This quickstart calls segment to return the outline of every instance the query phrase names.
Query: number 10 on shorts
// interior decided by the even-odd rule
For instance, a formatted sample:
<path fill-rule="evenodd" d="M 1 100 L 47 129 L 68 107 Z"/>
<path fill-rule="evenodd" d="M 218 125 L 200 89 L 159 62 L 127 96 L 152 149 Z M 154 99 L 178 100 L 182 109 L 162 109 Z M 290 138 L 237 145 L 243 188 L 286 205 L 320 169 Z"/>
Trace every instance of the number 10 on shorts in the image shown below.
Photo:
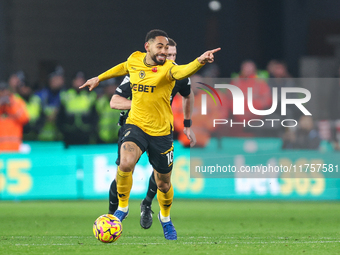
<path fill-rule="evenodd" d="M 170 151 L 166 154 L 168 162 L 168 167 L 171 163 L 172 165 L 173 159 L 173 151 Z"/>

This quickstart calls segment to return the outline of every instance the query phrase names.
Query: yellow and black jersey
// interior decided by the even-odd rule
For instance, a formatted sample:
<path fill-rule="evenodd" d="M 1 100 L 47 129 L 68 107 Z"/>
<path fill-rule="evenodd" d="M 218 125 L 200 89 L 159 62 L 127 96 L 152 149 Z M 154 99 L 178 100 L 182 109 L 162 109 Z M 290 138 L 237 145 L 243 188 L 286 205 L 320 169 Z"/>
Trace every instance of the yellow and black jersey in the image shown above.
<path fill-rule="evenodd" d="M 175 80 L 183 79 L 190 76 L 199 70 L 203 65 L 196 60 L 186 65 L 176 65 L 172 60 L 166 60 L 163 65 L 151 66 L 145 62 L 146 53 L 138 52 L 134 52 L 127 61 L 118 65 L 98 76 L 100 81 L 119 76 L 129 73 L 132 92 L 132 103 L 130 112 L 126 123 L 136 125 L 146 133 L 152 136 L 162 136 L 169 135 L 173 127 L 173 118 L 170 101 L 172 90 L 175 84 Z"/>

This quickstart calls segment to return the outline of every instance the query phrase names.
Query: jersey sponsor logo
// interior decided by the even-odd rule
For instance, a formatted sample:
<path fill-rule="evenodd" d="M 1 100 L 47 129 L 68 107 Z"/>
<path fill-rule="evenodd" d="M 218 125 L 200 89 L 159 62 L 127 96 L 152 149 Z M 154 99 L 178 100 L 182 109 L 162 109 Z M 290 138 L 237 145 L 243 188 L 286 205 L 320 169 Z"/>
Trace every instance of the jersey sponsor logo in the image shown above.
<path fill-rule="evenodd" d="M 146 78 L 145 77 L 145 72 L 146 71 L 142 70 L 139 72 L 139 75 L 140 79 Z"/>
<path fill-rule="evenodd" d="M 153 93 L 156 86 L 147 85 L 139 84 L 132 84 L 132 90 L 140 92 L 148 92 Z"/>

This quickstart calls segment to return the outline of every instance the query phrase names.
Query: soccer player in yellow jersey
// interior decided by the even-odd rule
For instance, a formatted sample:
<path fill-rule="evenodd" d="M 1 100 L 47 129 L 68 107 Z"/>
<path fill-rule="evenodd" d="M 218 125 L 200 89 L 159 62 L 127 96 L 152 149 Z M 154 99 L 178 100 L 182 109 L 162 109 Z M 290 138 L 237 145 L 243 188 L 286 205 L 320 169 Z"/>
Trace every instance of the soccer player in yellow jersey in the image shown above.
<path fill-rule="evenodd" d="M 163 30 L 152 30 L 146 34 L 145 47 L 147 53 L 135 52 L 124 62 L 115 66 L 97 77 L 90 79 L 84 84 L 80 88 L 88 87 L 90 91 L 99 85 L 100 81 L 123 75 L 129 74 L 132 90 L 132 95 L 131 110 L 126 122 L 120 154 L 120 163 L 118 167 L 116 177 L 119 202 L 118 208 L 114 214 L 117 217 L 122 221 L 128 214 L 128 202 L 130 193 L 132 186 L 132 172 L 140 156 L 148 149 L 149 162 L 153 166 L 155 174 L 155 179 L 158 187 L 157 194 L 160 210 L 158 217 L 162 225 L 165 238 L 169 240 L 177 240 L 177 234 L 173 224 L 170 218 L 170 210 L 173 199 L 173 190 L 170 179 L 173 162 L 173 118 L 170 103 L 170 96 L 176 80 L 183 79 L 190 76 L 195 73 L 206 63 L 212 63 L 214 60 L 214 53 L 220 50 L 219 48 L 205 52 L 199 57 L 187 65 L 177 65 L 172 61 L 166 59 L 168 47 L 168 36 Z"/>
<path fill-rule="evenodd" d="M 173 89 L 170 101 L 170 105 L 172 104 L 174 97 L 178 94 L 182 95 L 183 103 L 183 107 L 184 121 L 185 125 L 183 131 L 184 133 L 190 141 L 190 146 L 195 146 L 196 140 L 194 133 L 191 129 L 191 117 L 194 100 L 194 96 L 192 91 L 190 78 L 186 78 L 181 80 L 177 80 Z M 128 110 L 119 120 L 121 127 L 119 131 L 118 150 L 118 156 L 116 161 L 117 167 L 120 163 L 120 151 L 122 139 L 122 134 L 124 134 L 125 125 L 125 120 L 131 107 L 131 102 L 128 98 L 132 99 L 132 90 L 129 76 L 125 76 L 125 78 L 116 90 L 110 101 L 111 109 Z M 146 195 L 142 201 L 140 206 L 141 210 L 140 221 L 141 228 L 147 229 L 151 227 L 153 220 L 151 207 L 153 199 L 156 195 L 158 190 L 153 171 L 148 182 L 149 183 Z M 118 198 L 116 180 L 114 179 L 110 185 L 109 196 L 109 214 L 114 214 L 118 207 Z M 167 59 L 175 61 L 177 56 L 176 42 L 172 39 L 168 37 L 168 50 Z"/>

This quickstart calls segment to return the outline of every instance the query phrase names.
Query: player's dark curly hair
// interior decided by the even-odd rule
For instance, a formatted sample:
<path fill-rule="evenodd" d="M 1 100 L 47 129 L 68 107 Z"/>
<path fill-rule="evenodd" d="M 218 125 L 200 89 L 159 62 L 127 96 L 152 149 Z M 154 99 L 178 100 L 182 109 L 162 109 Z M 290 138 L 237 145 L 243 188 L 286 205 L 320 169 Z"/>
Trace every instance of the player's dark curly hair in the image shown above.
<path fill-rule="evenodd" d="M 158 29 L 154 29 L 154 30 L 149 31 L 146 36 L 145 41 L 146 42 L 147 42 L 151 39 L 152 40 L 156 38 L 158 36 L 163 36 L 168 38 L 168 37 L 167 33 L 162 30 Z"/>

